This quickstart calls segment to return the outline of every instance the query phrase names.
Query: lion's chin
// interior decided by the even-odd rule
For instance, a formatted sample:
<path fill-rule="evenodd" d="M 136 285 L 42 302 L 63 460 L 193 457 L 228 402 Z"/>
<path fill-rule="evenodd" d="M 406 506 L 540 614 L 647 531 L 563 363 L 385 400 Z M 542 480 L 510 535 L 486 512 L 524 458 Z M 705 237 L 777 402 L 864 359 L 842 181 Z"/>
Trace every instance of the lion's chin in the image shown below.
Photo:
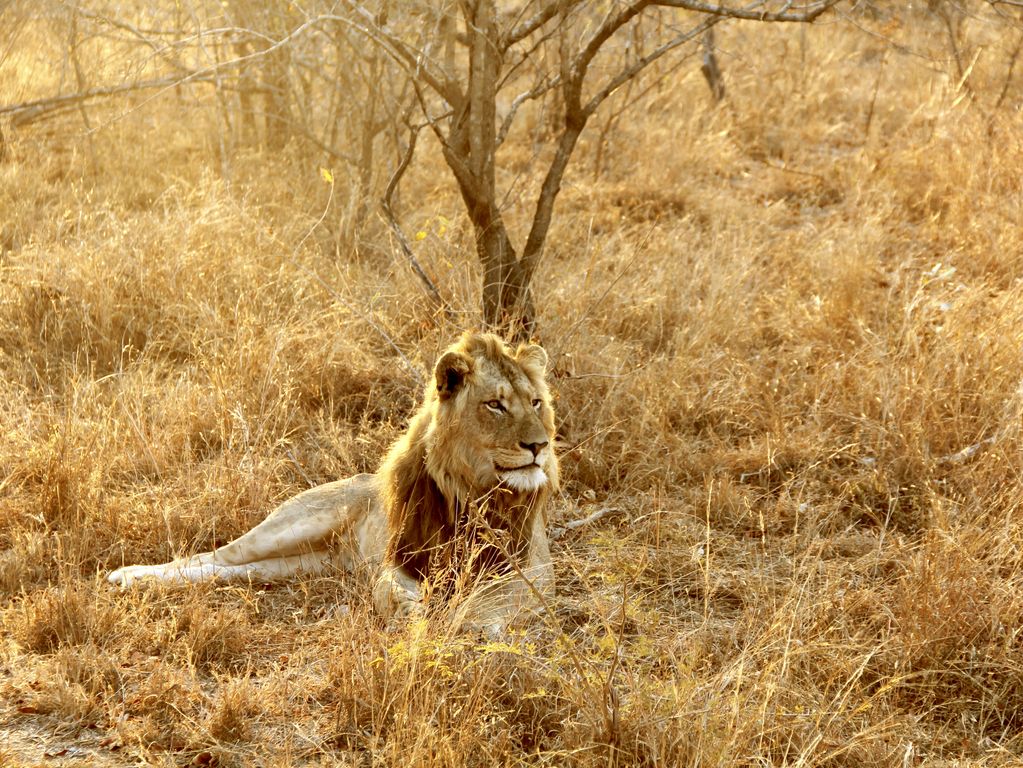
<path fill-rule="evenodd" d="M 524 468 L 509 470 L 503 470 L 499 472 L 499 478 L 503 484 L 514 491 L 523 492 L 532 492 L 542 487 L 548 480 L 547 475 L 540 466 L 532 465 Z"/>

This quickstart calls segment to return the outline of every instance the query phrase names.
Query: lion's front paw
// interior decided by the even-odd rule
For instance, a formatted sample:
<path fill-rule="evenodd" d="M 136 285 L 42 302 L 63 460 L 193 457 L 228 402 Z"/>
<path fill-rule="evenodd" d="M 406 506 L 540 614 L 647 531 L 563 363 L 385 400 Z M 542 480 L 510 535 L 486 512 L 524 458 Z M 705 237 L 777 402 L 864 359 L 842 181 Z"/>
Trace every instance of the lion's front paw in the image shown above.
<path fill-rule="evenodd" d="M 211 565 L 192 565 L 178 561 L 169 563 L 158 565 L 145 565 L 125 566 L 114 571 L 107 576 L 107 581 L 123 589 L 129 588 L 140 584 L 160 582 L 178 584 L 201 581 L 217 577 L 217 566 Z"/>
<path fill-rule="evenodd" d="M 425 607 L 418 593 L 414 593 L 402 590 L 394 596 L 394 609 L 391 617 L 391 621 L 397 623 L 420 618 L 425 615 Z"/>
<path fill-rule="evenodd" d="M 110 573 L 107 577 L 107 581 L 123 589 L 130 587 L 144 580 L 157 578 L 158 574 L 154 566 L 136 565 L 138 566 L 126 566 L 118 569 Z"/>
<path fill-rule="evenodd" d="M 408 619 L 421 617 L 426 613 L 418 583 L 398 568 L 388 568 L 383 571 L 374 586 L 373 593 L 374 606 L 379 615 L 391 624 L 407 621 Z"/>

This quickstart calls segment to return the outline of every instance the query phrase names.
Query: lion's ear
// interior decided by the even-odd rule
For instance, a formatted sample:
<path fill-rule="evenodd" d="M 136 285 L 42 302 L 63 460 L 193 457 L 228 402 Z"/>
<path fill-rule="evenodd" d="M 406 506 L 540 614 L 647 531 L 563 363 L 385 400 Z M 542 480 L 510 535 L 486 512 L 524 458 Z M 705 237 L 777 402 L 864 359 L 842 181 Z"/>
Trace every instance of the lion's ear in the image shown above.
<path fill-rule="evenodd" d="M 541 346 L 534 344 L 521 345 L 517 351 L 516 357 L 521 365 L 527 366 L 535 368 L 541 377 L 543 376 L 545 371 L 548 360 L 547 354 Z"/>
<path fill-rule="evenodd" d="M 456 393 L 472 369 L 471 360 L 459 352 L 447 351 L 438 361 L 435 368 L 435 376 L 438 394 L 441 399 L 446 399 Z"/>

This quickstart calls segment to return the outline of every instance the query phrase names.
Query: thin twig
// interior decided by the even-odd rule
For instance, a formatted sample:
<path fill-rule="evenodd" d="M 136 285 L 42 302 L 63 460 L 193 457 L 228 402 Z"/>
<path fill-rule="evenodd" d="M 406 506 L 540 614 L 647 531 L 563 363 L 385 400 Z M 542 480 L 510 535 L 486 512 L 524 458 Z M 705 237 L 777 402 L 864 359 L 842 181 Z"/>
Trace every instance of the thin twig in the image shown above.
<path fill-rule="evenodd" d="M 610 515 L 621 513 L 622 509 L 615 507 L 601 507 L 589 515 L 584 518 L 570 521 L 559 527 L 552 527 L 549 536 L 550 539 L 555 540 L 559 539 L 567 533 L 574 530 L 584 527 L 600 520 Z"/>
<path fill-rule="evenodd" d="M 311 488 L 319 484 L 312 479 L 301 465 L 290 446 L 285 446 L 285 452 L 297 470 L 305 480 L 310 488 Z"/>
<path fill-rule="evenodd" d="M 874 86 L 872 95 L 868 110 L 864 128 L 864 139 L 869 138 L 869 134 L 875 111 L 876 102 L 880 86 L 888 55 L 888 48 L 885 48 L 882 56 Z"/>
<path fill-rule="evenodd" d="M 548 3 L 537 13 L 529 19 L 510 30 L 498 46 L 502 53 L 507 51 L 511 46 L 524 39 L 551 20 L 563 9 L 564 3 L 555 0 Z"/>
<path fill-rule="evenodd" d="M 411 244 L 401 228 L 392 208 L 392 196 L 400 181 L 411 162 L 415 151 L 418 134 L 422 127 L 407 124 L 409 131 L 409 141 L 408 146 L 400 162 L 390 178 L 380 202 L 381 208 L 386 219 L 399 244 L 401 249 L 414 273 L 437 308 L 444 308 L 446 304 L 436 286 L 423 269 L 412 250 Z"/>
<path fill-rule="evenodd" d="M 327 15 L 322 18 L 345 24 L 358 31 L 385 51 L 411 75 L 418 77 L 451 106 L 455 108 L 462 102 L 463 98 L 456 82 L 452 81 L 444 70 L 432 60 L 426 51 L 410 45 L 385 27 L 378 24 L 372 14 L 353 0 L 347 0 L 346 5 L 363 20 L 362 24 L 351 18 L 339 15 Z"/>
<path fill-rule="evenodd" d="M 614 686 L 614 677 L 620 665 L 625 646 L 624 638 L 627 621 L 626 611 L 628 582 L 624 582 L 622 588 L 621 619 L 615 645 L 615 652 L 605 680 L 604 689 L 604 712 L 606 740 L 610 751 L 609 764 L 617 765 L 616 754 L 619 739 L 620 721 L 619 715 L 620 709 L 620 698 Z"/>
<path fill-rule="evenodd" d="M 977 455 L 982 449 L 994 444 L 1000 436 L 996 435 L 984 439 L 978 442 L 960 450 L 955 453 L 935 458 L 935 461 L 940 464 L 956 464 L 965 462 Z"/>
<path fill-rule="evenodd" d="M 702 34 L 713 29 L 716 24 L 723 20 L 724 16 L 716 16 L 707 19 L 699 25 L 663 44 L 647 55 L 639 59 L 612 78 L 588 100 L 582 111 L 588 116 L 593 113 L 609 95 L 613 93 L 624 84 L 637 76 L 650 65 L 669 52 Z"/>
<path fill-rule="evenodd" d="M 645 362 L 623 373 L 616 374 L 601 372 L 593 372 L 575 373 L 567 372 L 560 374 L 554 373 L 555 378 L 562 378 L 572 380 L 579 380 L 591 378 L 598 378 L 616 380 L 629 378 L 639 371 L 643 370 L 653 362 L 653 357 Z"/>
<path fill-rule="evenodd" d="M 295 267 L 316 281 L 329 295 L 355 315 L 359 317 L 386 342 L 398 356 L 418 386 L 422 386 L 424 382 L 421 372 L 408 358 L 389 334 L 380 327 L 368 313 L 362 312 L 342 296 L 314 270 L 298 261 L 296 257 L 299 248 L 311 234 L 314 229 L 323 221 L 333 196 L 333 180 L 331 180 L 331 187 L 330 198 L 320 217 L 310 230 L 289 253 L 285 253 L 284 258 Z M 254 231 L 260 233 L 265 237 L 269 237 L 273 243 L 284 248 L 284 244 L 273 233 L 267 234 L 264 227 L 256 227 Z"/>
<path fill-rule="evenodd" d="M 560 76 L 556 76 L 550 79 L 544 79 L 531 89 L 520 94 L 513 100 L 509 109 L 502 121 L 495 140 L 495 146 L 500 147 L 505 140 L 518 111 L 523 103 L 538 98 L 559 85 L 561 81 Z"/>
<path fill-rule="evenodd" d="M 774 22 L 807 23 L 812 22 L 833 6 L 837 4 L 838 0 L 825 0 L 803 6 L 800 10 L 794 13 L 789 12 L 790 4 L 787 3 L 781 11 L 770 11 L 763 8 L 764 3 L 756 2 L 742 8 L 732 8 L 721 5 L 709 4 L 692 0 L 654 0 L 653 5 L 680 8 L 726 18 L 742 19 L 753 21 Z"/>
<path fill-rule="evenodd" d="M 1021 33 L 1019 40 L 1011 55 L 1006 74 L 1001 91 L 995 105 L 995 109 L 1000 108 L 1008 92 L 1012 78 L 1013 72 L 1023 44 L 1023 33 Z"/>
<path fill-rule="evenodd" d="M 550 366 L 552 370 L 555 369 L 569 342 L 575 333 L 590 314 L 607 296 L 615 286 L 630 270 L 638 258 L 644 241 L 637 247 L 633 256 L 624 266 L 596 300 L 591 302 L 562 337 L 557 351 L 550 356 L 552 362 Z M 645 239 L 649 239 L 651 235 L 649 231 Z"/>

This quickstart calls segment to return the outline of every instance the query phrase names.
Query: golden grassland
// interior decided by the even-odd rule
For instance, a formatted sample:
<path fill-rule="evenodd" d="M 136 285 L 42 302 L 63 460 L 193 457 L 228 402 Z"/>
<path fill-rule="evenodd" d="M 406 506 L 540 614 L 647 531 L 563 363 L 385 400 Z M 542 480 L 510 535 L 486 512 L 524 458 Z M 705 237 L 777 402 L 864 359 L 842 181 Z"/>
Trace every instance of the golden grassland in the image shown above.
<path fill-rule="evenodd" d="M 961 83 L 939 24 L 923 15 L 882 29 L 933 58 L 902 54 L 886 40 L 838 18 L 810 29 L 736 26 L 718 33 L 729 100 L 713 106 L 693 60 L 680 66 L 620 120 L 595 174 L 597 128 L 585 137 L 564 190 L 536 289 L 565 441 L 564 492 L 551 513 L 554 526 L 610 506 L 618 512 L 555 541 L 558 592 L 549 621 L 490 643 L 431 622 L 388 633 L 374 616 L 358 573 L 269 585 L 209 585 L 116 592 L 102 578 L 121 563 L 154 562 L 227 542 L 299 489 L 373 468 L 402 427 L 436 352 L 479 318 L 471 236 L 451 182 L 426 142 L 401 201 L 421 259 L 455 312 L 438 318 L 378 224 L 356 246 L 334 235 L 350 201 L 340 180 L 332 190 L 317 171 L 323 161 L 295 144 L 274 155 L 251 146 L 223 156 L 209 105 L 174 95 L 91 107 L 92 133 L 77 113 L 7 134 L 8 156 L 0 165 L 0 765 L 571 765 L 816 766 L 1011 765 L 1023 760 L 1023 492 L 1020 488 L 1023 348 L 1023 84 L 1016 73 L 997 109 L 1017 31 L 969 22 L 964 34 L 978 52 Z M 46 94 L 44 51 L 10 50 L 0 72 L 3 102 Z M 502 174 L 530 181 L 530 144 L 521 136 L 502 151 Z M 510 224 L 519 233 L 531 208 L 526 195 L 509 199 Z"/>

